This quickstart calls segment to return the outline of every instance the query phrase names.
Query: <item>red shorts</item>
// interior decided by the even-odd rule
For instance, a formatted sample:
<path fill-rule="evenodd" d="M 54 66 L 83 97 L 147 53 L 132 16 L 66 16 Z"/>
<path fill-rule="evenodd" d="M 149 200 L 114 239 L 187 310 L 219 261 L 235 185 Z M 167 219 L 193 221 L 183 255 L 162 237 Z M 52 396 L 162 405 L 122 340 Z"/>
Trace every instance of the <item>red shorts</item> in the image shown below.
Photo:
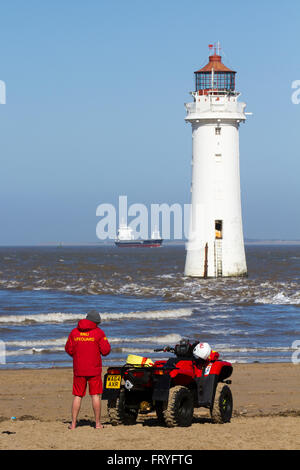
<path fill-rule="evenodd" d="M 79 396 L 81 397 L 85 396 L 86 393 L 87 383 L 89 384 L 89 394 L 91 395 L 95 395 L 102 394 L 103 389 L 102 384 L 102 379 L 100 375 L 98 376 L 75 376 L 74 374 L 73 381 L 73 395 Z"/>

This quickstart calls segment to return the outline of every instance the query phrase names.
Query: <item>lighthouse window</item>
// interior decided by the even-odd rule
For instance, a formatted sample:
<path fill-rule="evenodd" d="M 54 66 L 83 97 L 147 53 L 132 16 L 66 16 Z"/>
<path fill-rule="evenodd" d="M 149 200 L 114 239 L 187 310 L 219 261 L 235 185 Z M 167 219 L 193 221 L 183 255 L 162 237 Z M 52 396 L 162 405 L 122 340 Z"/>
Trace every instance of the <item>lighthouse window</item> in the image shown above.
<path fill-rule="evenodd" d="M 216 135 L 220 135 L 221 133 L 221 127 L 216 127 L 215 129 L 215 133 Z"/>
<path fill-rule="evenodd" d="M 222 239 L 222 220 L 216 220 L 215 223 L 215 238 L 218 239 Z"/>
<path fill-rule="evenodd" d="M 196 91 L 203 90 L 208 90 L 212 89 L 221 90 L 234 91 L 235 85 L 235 72 L 223 72 L 217 71 L 213 74 L 209 71 L 203 72 L 195 72 L 196 86 Z"/>

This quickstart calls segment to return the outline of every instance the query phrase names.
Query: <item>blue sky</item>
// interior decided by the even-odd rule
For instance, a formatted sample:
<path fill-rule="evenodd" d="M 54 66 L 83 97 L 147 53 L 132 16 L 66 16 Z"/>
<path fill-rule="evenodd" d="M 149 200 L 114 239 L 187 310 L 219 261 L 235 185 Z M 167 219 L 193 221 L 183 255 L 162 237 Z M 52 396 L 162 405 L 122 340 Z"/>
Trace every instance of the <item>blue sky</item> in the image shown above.
<path fill-rule="evenodd" d="M 247 111 L 254 113 L 240 129 L 241 180 L 244 232 L 246 238 L 300 239 L 299 181 L 300 167 L 299 132 L 300 106 L 292 103 L 292 82 L 300 78 L 300 61 L 298 51 L 300 23 L 300 3 L 296 1 L 279 2 L 266 0 L 249 2 L 233 1 L 159 0 L 61 1 L 13 0 L 0 3 L 0 79 L 6 82 L 7 103 L 0 106 L 0 228 L 0 245 L 27 245 L 61 241 L 73 243 L 96 242 L 96 209 L 99 203 L 117 204 L 119 195 L 128 195 L 128 203 L 189 203 L 191 175 L 191 127 L 184 122 L 185 112 L 184 103 L 191 100 L 189 92 L 194 89 L 194 71 L 208 61 L 208 44 L 221 41 L 223 63 L 237 71 L 237 89 L 242 92 L 241 100 L 247 102 Z"/>

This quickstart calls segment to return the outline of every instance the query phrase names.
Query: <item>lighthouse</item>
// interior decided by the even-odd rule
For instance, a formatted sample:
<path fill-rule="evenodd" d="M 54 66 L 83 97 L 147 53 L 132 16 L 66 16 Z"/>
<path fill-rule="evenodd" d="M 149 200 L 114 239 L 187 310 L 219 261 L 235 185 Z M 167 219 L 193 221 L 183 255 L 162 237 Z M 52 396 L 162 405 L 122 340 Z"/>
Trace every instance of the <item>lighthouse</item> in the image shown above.
<path fill-rule="evenodd" d="M 189 233 L 186 249 L 185 275 L 194 277 L 207 278 L 242 276 L 247 275 L 247 269 L 243 235 L 240 184 L 239 153 L 239 127 L 246 119 L 245 108 L 247 104 L 237 101 L 240 93 L 235 90 L 235 80 L 236 72 L 225 66 L 220 55 L 219 43 L 217 46 L 209 45 L 210 53 L 208 64 L 195 72 L 195 91 L 191 93 L 195 101 L 185 104 L 187 113 L 185 120 L 192 124 L 192 170 L 191 203 Z"/>

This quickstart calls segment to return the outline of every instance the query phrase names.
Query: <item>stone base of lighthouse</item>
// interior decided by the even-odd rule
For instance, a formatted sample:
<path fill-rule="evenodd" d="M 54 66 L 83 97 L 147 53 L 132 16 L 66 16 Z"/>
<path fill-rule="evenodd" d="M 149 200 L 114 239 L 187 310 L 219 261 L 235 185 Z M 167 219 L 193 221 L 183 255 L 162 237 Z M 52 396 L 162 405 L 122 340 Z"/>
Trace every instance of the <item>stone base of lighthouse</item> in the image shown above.
<path fill-rule="evenodd" d="M 184 275 L 192 277 L 208 278 L 227 277 L 240 277 L 247 276 L 247 268 L 243 242 L 242 243 L 237 240 L 228 242 L 218 239 L 212 240 L 205 242 L 189 241 L 187 244 L 187 249 Z"/>

